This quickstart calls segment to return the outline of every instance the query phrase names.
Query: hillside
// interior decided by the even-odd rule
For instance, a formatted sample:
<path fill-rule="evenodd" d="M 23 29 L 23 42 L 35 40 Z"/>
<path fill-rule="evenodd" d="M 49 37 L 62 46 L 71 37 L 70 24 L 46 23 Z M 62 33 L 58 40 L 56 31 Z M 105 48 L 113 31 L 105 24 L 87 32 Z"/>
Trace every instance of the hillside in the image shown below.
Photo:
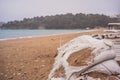
<path fill-rule="evenodd" d="M 84 13 L 75 14 L 69 13 L 67 14 L 62 15 L 64 14 L 59 15 L 49 16 L 42 17 L 44 16 L 39 17 L 29 18 L 24 18 L 24 19 L 20 21 L 14 20 L 16 21 L 11 21 L 3 25 L 2 25 L 1 29 L 84 29 L 89 28 L 87 29 L 97 28 L 103 26 L 101 27 L 106 27 L 109 22 L 117 22 L 120 20 L 116 18 L 112 18 L 108 16 L 101 14 L 82 14 Z"/>

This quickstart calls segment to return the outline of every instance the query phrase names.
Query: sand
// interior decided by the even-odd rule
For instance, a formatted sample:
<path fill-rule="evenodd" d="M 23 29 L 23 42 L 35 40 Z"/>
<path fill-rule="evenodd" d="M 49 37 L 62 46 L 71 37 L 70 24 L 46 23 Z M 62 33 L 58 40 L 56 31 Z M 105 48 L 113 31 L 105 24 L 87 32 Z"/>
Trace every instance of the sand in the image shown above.
<path fill-rule="evenodd" d="M 34 38 L 10 40 L 4 41 L 0 41 L 0 80 L 47 80 L 48 74 L 49 74 L 54 62 L 54 59 L 57 54 L 57 48 L 64 44 L 70 40 L 78 36 L 87 34 L 86 35 L 96 34 L 100 33 L 99 34 L 105 33 L 102 31 L 93 31 L 91 32 L 84 32 L 78 33 L 66 34 L 50 36 Z M 61 42 L 60 40 L 61 38 Z"/>

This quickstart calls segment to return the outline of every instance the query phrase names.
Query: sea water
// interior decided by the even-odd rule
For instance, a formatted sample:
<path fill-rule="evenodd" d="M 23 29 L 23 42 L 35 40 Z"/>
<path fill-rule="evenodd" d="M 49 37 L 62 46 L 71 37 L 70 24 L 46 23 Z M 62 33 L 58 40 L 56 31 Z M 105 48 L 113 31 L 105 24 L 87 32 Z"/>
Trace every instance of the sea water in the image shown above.
<path fill-rule="evenodd" d="M 0 40 L 5 40 L 12 39 L 25 38 L 37 37 L 44 36 L 52 35 L 61 34 L 71 33 L 82 32 L 86 30 L 0 30 Z"/>

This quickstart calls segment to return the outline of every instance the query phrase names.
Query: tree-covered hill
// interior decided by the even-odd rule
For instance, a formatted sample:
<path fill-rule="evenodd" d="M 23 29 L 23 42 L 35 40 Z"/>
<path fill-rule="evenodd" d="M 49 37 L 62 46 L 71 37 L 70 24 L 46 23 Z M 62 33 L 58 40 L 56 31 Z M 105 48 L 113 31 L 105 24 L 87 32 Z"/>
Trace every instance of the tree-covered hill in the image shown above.
<path fill-rule="evenodd" d="M 2 25 L 0 28 L 3 29 L 80 29 L 93 28 L 102 27 L 106 27 L 109 22 L 119 22 L 117 18 L 112 18 L 108 16 L 100 14 L 83 14 L 81 13 L 73 15 L 72 13 L 70 13 L 66 14 L 62 15 L 64 14 L 59 15 L 49 16 L 42 17 L 44 16 L 39 17 L 29 18 L 24 18 L 24 19 L 20 21 L 14 20 L 16 21 L 11 21 L 7 23 Z"/>
<path fill-rule="evenodd" d="M 1 26 L 6 23 L 3 22 L 0 22 L 0 26 Z"/>

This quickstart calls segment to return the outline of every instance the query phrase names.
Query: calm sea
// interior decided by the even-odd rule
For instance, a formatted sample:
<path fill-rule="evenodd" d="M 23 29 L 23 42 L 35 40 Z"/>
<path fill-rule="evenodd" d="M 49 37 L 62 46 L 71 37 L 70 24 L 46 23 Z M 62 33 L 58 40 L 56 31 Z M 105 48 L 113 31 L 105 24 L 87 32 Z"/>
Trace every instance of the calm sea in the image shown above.
<path fill-rule="evenodd" d="M 86 31 L 84 30 L 0 30 L 0 40 L 14 39 L 19 38 L 26 38 L 35 37 L 44 36 L 58 34 L 64 34 L 68 33 L 81 32 Z"/>

